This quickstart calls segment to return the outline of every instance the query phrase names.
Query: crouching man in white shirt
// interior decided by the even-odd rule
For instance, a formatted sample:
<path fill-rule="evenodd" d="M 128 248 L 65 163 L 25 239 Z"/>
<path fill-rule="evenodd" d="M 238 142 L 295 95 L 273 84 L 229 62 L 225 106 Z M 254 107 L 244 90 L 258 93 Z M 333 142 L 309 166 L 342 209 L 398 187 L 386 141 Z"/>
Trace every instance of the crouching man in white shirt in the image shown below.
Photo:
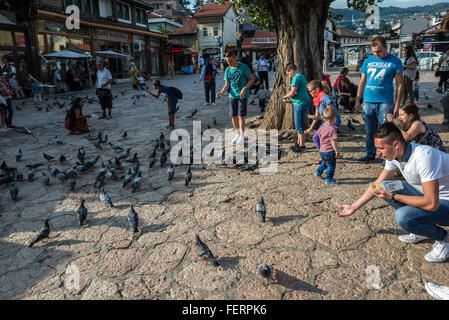
<path fill-rule="evenodd" d="M 394 214 L 397 225 L 402 229 L 411 234 L 399 236 L 400 240 L 407 243 L 416 243 L 428 239 L 435 241 L 433 248 L 424 258 L 429 262 L 443 262 L 449 258 L 449 239 L 447 231 L 439 226 L 449 226 L 449 155 L 429 146 L 410 143 L 405 141 L 399 129 L 392 123 L 385 123 L 375 132 L 375 144 L 377 151 L 386 161 L 385 167 L 373 185 L 369 187 L 361 197 L 353 204 L 340 206 L 343 210 L 338 216 L 349 216 L 377 196 L 385 200 L 396 209 Z M 406 181 L 392 181 L 396 169 L 400 170 Z"/>

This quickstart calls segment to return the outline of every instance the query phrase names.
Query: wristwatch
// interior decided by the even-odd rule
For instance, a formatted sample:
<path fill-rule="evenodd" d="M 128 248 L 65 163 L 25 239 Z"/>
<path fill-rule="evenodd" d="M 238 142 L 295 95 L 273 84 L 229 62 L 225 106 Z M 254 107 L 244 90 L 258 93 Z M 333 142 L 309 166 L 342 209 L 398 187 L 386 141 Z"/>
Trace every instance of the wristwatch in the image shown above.
<path fill-rule="evenodd" d="M 392 192 L 391 199 L 392 201 L 396 202 L 395 197 L 396 193 L 394 192 Z"/>

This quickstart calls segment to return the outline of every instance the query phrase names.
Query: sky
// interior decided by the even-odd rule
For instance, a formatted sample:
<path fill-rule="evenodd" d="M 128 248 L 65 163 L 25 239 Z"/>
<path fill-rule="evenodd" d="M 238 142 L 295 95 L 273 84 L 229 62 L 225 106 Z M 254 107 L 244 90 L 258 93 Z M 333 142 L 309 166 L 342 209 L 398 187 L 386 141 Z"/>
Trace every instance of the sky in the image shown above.
<path fill-rule="evenodd" d="M 449 0 L 425 0 L 427 1 L 419 0 L 384 0 L 378 5 L 381 7 L 386 7 L 393 6 L 405 8 L 409 7 L 418 6 L 422 6 L 425 2 L 425 5 L 430 5 L 440 3 L 448 3 L 449 5 Z M 347 8 L 347 1 L 345 0 L 335 0 L 331 5 L 332 8 Z"/>

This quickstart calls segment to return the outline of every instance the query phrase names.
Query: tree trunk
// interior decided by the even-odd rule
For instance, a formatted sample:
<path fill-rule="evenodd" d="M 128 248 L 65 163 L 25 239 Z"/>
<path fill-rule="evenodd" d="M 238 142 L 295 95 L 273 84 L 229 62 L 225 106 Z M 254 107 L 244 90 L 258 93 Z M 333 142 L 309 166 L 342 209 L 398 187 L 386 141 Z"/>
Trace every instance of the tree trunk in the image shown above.
<path fill-rule="evenodd" d="M 262 124 L 265 129 L 275 129 L 282 130 L 294 128 L 293 109 L 292 104 L 287 104 L 282 101 L 283 96 L 289 92 L 291 80 L 285 74 L 285 68 L 288 63 L 293 63 L 298 67 L 298 71 L 303 74 L 308 81 L 315 79 L 322 81 L 322 62 L 324 58 L 324 29 L 328 14 L 328 10 L 332 0 L 267 0 L 273 15 L 278 40 L 277 47 L 277 69 L 274 81 L 273 90 Z"/>

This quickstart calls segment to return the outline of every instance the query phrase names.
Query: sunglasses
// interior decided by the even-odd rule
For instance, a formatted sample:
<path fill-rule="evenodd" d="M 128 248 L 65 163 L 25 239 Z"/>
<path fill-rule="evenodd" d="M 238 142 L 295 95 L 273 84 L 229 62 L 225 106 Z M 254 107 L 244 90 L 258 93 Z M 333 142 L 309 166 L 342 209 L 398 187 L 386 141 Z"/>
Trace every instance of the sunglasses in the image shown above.
<path fill-rule="evenodd" d="M 319 87 L 316 87 L 307 91 L 310 93 L 311 93 L 316 89 Z"/>

